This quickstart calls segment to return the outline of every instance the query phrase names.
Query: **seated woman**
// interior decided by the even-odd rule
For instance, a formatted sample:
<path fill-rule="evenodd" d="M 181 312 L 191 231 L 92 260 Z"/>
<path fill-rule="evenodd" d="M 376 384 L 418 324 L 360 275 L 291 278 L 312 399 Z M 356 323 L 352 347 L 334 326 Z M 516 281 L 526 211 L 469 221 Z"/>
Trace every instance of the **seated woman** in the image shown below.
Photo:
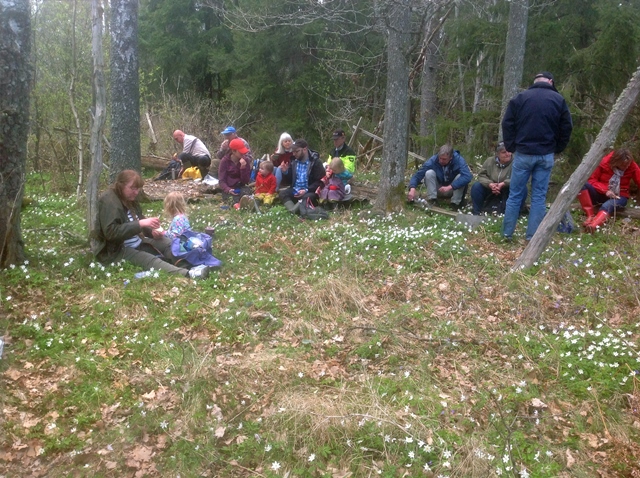
<path fill-rule="evenodd" d="M 139 266 L 145 270 L 154 269 L 194 279 L 205 279 L 209 274 L 209 268 L 205 266 L 196 267 L 189 270 L 172 265 L 174 258 L 171 252 L 171 240 L 165 236 L 161 230 L 159 217 L 144 218 L 137 197 L 145 182 L 135 170 L 125 170 L 119 173 L 114 184 L 100 196 L 98 204 L 98 230 L 93 232 L 94 240 L 92 251 L 100 263 L 107 264 L 123 260 Z M 157 255 L 167 258 L 171 263 L 165 261 Z"/>
<path fill-rule="evenodd" d="M 630 182 L 632 178 L 636 185 L 640 187 L 640 167 L 635 163 L 629 149 L 617 149 L 604 157 L 578 195 L 578 199 L 587 217 L 583 225 L 587 231 L 592 232 L 604 224 L 607 220 L 617 209 L 626 207 L 628 200 Z M 594 205 L 601 205 L 599 211 L 595 213 Z"/>
<path fill-rule="evenodd" d="M 223 200 L 227 201 L 231 200 L 232 204 L 238 204 L 242 196 L 252 194 L 252 190 L 247 186 L 250 180 L 252 160 L 249 155 L 250 151 L 246 146 L 244 141 L 240 138 L 235 138 L 229 142 L 229 150 L 221 159 L 218 173 L 219 183 L 223 196 Z"/>
<path fill-rule="evenodd" d="M 282 181 L 282 172 L 280 168 L 281 163 L 287 165 L 294 159 L 292 151 L 293 143 L 292 137 L 287 133 L 285 132 L 281 134 L 276 151 L 271 157 L 271 161 L 275 167 L 274 172 L 276 179 L 276 191 L 279 191 Z M 283 187 L 289 185 L 283 183 Z"/>

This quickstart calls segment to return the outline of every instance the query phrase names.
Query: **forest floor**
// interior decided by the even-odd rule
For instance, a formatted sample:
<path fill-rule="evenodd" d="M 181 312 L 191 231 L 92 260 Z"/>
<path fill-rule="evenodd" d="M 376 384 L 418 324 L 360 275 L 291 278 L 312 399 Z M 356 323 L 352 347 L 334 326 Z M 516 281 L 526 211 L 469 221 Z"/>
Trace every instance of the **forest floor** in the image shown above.
<path fill-rule="evenodd" d="M 444 216 L 431 216 L 415 208 L 384 218 L 363 203 L 333 213 L 327 222 L 302 221 L 277 205 L 258 214 L 221 208 L 220 195 L 189 205 L 193 229 L 215 226 L 214 253 L 225 265 L 206 280 L 196 283 L 159 273 L 141 280 L 133 279 L 137 269 L 127 264 L 99 265 L 87 251 L 84 209 L 67 196 L 32 194 L 32 204 L 22 212 L 23 233 L 30 260 L 0 273 L 0 322 L 5 342 L 1 363 L 0 476 L 332 477 L 405 476 L 448 477 L 593 477 L 640 476 L 640 437 L 639 232 L 635 220 L 621 219 L 595 234 L 556 235 L 536 266 L 524 272 L 509 272 L 523 248 L 524 217 L 511 244 L 500 240 L 500 219 L 490 219 L 472 231 Z M 144 203 L 145 215 L 161 215 L 161 202 Z"/>

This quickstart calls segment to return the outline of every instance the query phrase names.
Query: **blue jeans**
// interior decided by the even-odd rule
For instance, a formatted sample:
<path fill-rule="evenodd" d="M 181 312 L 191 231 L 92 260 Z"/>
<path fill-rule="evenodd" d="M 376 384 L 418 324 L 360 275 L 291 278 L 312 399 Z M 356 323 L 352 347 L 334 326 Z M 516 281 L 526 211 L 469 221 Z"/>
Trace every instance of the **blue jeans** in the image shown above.
<path fill-rule="evenodd" d="M 589 183 L 586 183 L 583 189 L 588 189 L 593 205 L 601 204 L 600 209 L 606 211 L 609 215 L 613 215 L 616 209 L 622 209 L 626 207 L 629 198 L 624 197 L 620 197 L 620 199 L 609 199 L 606 195 L 599 192 Z"/>
<path fill-rule="evenodd" d="M 502 229 L 503 237 L 511 238 L 515 230 L 521 205 L 527 194 L 527 182 L 531 177 L 531 201 L 529 217 L 525 239 L 530 240 L 535 233 L 546 213 L 546 196 L 552 168 L 554 163 L 554 157 L 553 153 L 545 155 L 531 155 L 521 154 L 516 151 L 514 155 L 510 185 L 510 193 L 506 205 Z"/>

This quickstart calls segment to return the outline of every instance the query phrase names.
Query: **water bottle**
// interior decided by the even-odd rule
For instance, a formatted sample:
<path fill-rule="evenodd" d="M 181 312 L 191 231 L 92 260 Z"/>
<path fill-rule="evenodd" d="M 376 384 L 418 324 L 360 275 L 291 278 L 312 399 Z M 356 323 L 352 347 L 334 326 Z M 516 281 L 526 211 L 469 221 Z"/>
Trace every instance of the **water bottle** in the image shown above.
<path fill-rule="evenodd" d="M 136 279 L 140 279 L 148 277 L 151 275 L 151 271 L 144 271 L 136 273 L 134 275 L 135 280 Z"/>
<path fill-rule="evenodd" d="M 0 359 L 2 359 L 4 345 L 4 341 L 3 337 L 0 337 Z"/>

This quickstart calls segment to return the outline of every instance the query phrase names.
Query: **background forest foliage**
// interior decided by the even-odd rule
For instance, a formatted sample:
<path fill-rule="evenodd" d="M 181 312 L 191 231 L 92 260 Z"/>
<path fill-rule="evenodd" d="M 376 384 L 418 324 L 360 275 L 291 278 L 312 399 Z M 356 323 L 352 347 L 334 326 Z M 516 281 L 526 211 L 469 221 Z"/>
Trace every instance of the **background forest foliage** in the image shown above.
<path fill-rule="evenodd" d="M 352 1 L 252 0 L 246 1 L 140 0 L 139 27 L 142 153 L 166 157 L 175 150 L 169 134 L 177 127 L 202 138 L 214 151 L 221 139 L 219 133 L 226 124 L 234 124 L 258 154 L 272 152 L 282 131 L 307 138 L 313 148 L 325 153 L 330 146 L 330 132 L 337 127 L 347 129 L 362 117 L 364 129 L 375 130 L 384 113 L 386 66 L 385 1 Z M 509 2 L 501 0 L 476 0 L 451 3 L 418 2 L 414 12 L 412 61 L 416 61 L 424 41 L 428 23 L 443 24 L 434 37 L 437 57 L 430 63 L 436 78 L 436 118 L 430 118 L 428 135 L 420 137 L 420 73 L 412 81 L 410 150 L 431 155 L 440 144 L 450 141 L 469 158 L 487 155 L 498 137 Z M 571 170 L 588 148 L 636 67 L 640 56 L 640 1 L 580 0 L 531 1 L 530 5 L 522 87 L 527 87 L 536 71 L 549 70 L 555 75 L 557 87 L 566 98 L 574 118 L 575 130 L 564 163 Z M 49 172 L 60 189 L 73 190 L 78 177 L 78 133 L 70 102 L 75 104 L 87 152 L 92 106 L 90 2 L 43 0 L 36 2 L 33 9 L 33 61 L 35 68 L 28 167 L 32 170 Z M 639 153 L 635 142 L 640 124 L 640 115 L 636 109 L 628 118 L 618 139 Z M 108 58 L 109 31 L 106 23 L 105 54 Z M 151 139 L 147 113 L 158 139 Z M 84 154 L 86 172 L 91 158 Z"/>

